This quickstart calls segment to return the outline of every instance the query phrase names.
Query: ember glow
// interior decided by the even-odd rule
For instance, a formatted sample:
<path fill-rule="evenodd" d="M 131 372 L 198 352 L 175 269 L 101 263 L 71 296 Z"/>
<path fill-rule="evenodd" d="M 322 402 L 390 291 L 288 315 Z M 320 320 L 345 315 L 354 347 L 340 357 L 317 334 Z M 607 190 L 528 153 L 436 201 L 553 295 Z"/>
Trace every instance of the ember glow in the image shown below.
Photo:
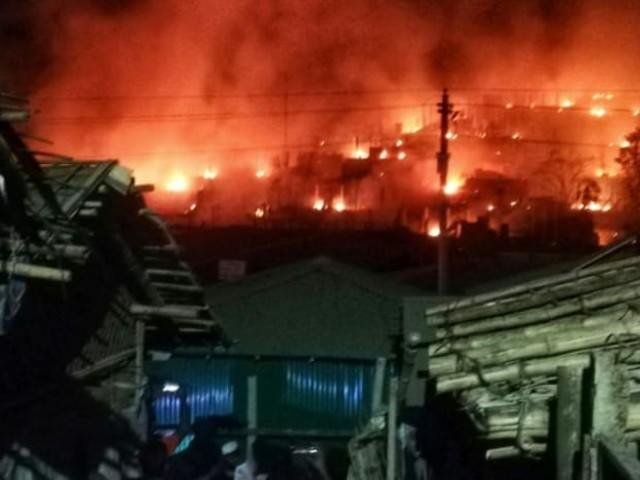
<path fill-rule="evenodd" d="M 170 179 L 166 185 L 166 189 L 171 192 L 182 192 L 186 191 L 189 187 L 189 183 L 185 175 L 181 174 L 174 174 Z"/>
<path fill-rule="evenodd" d="M 343 198 L 339 198 L 333 201 L 333 209 L 338 212 L 342 212 L 346 210 L 346 205 Z"/>
<path fill-rule="evenodd" d="M 436 226 L 432 227 L 430 227 L 428 231 L 428 236 L 433 237 L 438 237 L 440 234 L 440 228 Z"/>
<path fill-rule="evenodd" d="M 325 208 L 325 203 L 323 199 L 315 199 L 313 203 L 313 210 L 320 211 L 324 210 Z"/>
<path fill-rule="evenodd" d="M 203 174 L 203 178 L 207 180 L 212 180 L 217 178 L 218 176 L 218 171 L 213 169 L 206 169 Z"/>
<path fill-rule="evenodd" d="M 444 188 L 444 191 L 445 195 L 451 196 L 455 195 L 459 192 L 462 185 L 462 182 L 459 180 L 451 180 L 449 181 L 448 181 Z"/>

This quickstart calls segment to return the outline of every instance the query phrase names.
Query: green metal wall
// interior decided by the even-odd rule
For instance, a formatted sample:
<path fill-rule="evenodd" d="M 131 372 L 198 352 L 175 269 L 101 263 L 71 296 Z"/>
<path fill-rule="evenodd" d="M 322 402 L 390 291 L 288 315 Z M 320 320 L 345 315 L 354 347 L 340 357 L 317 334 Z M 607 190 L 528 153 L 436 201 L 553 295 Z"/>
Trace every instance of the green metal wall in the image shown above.
<path fill-rule="evenodd" d="M 180 358 L 162 362 L 149 362 L 147 370 L 149 375 L 158 379 L 180 383 L 186 391 L 193 417 L 214 414 L 233 414 L 237 419 L 247 420 L 247 378 L 254 375 L 258 378 L 258 429 L 326 432 L 352 430 L 358 425 L 364 423 L 370 414 L 373 382 L 375 366 L 374 362 L 285 359 L 266 359 L 256 360 L 245 357 L 217 357 L 209 360 Z M 177 397 L 173 394 L 166 394 L 155 401 L 154 408 L 159 427 L 175 424 L 178 420 Z"/>

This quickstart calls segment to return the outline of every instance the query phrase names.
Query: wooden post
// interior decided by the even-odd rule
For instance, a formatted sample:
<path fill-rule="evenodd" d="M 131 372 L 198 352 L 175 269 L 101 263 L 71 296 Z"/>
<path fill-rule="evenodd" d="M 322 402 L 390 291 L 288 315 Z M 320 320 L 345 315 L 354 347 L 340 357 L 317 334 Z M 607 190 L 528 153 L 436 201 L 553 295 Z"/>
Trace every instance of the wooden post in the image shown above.
<path fill-rule="evenodd" d="M 615 352 L 600 352 L 594 355 L 594 367 L 592 433 L 595 437 L 604 436 L 615 442 L 625 444 L 625 431 L 628 409 L 629 387 L 625 368 L 615 364 Z"/>
<path fill-rule="evenodd" d="M 396 480 L 397 435 L 397 417 L 398 405 L 397 401 L 398 383 L 398 378 L 394 376 L 390 378 L 389 385 L 389 399 L 388 406 L 387 429 L 387 463 L 386 480 Z"/>
<path fill-rule="evenodd" d="M 246 441 L 247 441 L 246 450 L 248 455 L 251 451 L 251 447 L 256 438 L 255 432 L 257 428 L 257 420 L 258 414 L 257 403 L 258 399 L 257 380 L 257 376 L 253 375 L 247 378 L 247 428 L 248 432 Z"/>
<path fill-rule="evenodd" d="M 383 397 L 384 377 L 385 375 L 386 359 L 381 357 L 376 360 L 376 364 L 374 378 L 372 396 L 372 408 L 371 413 L 374 414 L 378 411 L 382 403 Z"/>
<path fill-rule="evenodd" d="M 573 480 L 575 476 L 575 470 L 579 468 L 580 463 L 577 457 L 581 449 L 582 434 L 581 429 L 582 385 L 583 369 L 578 367 L 559 366 L 557 370 L 558 378 L 557 383 L 556 432 L 556 480 Z"/>

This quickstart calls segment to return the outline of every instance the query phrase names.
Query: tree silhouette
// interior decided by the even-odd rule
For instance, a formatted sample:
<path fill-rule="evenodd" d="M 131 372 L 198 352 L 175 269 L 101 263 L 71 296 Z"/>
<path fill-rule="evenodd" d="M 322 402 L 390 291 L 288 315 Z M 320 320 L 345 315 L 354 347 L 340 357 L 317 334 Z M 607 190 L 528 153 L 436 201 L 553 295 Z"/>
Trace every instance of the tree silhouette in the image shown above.
<path fill-rule="evenodd" d="M 625 137 L 628 143 L 620 149 L 619 155 L 616 161 L 621 167 L 623 179 L 624 196 L 622 203 L 629 230 L 635 232 L 640 232 L 640 127 L 637 127 L 634 131 Z"/>

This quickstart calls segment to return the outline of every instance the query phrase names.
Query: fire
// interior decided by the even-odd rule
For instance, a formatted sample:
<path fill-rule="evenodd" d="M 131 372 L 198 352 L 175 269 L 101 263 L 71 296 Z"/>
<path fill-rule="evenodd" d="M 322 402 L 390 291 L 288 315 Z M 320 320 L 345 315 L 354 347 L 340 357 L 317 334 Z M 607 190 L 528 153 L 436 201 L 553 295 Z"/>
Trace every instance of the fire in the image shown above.
<path fill-rule="evenodd" d="M 635 116 L 640 116 L 640 108 L 634 108 L 632 111 L 632 115 Z"/>
<path fill-rule="evenodd" d="M 367 152 L 363 149 L 357 149 L 354 153 L 354 157 L 358 159 L 366 159 L 368 156 Z"/>
<path fill-rule="evenodd" d="M 389 155 L 388 150 L 385 149 L 381 151 L 379 155 L 379 159 L 387 159 Z"/>
<path fill-rule="evenodd" d="M 175 174 L 169 181 L 166 186 L 166 190 L 174 192 L 182 192 L 188 190 L 188 182 L 186 177 L 182 174 Z"/>
<path fill-rule="evenodd" d="M 428 236 L 433 237 L 438 237 L 440 234 L 440 229 L 438 226 L 434 226 L 434 227 L 429 228 L 428 232 Z"/>
<path fill-rule="evenodd" d="M 325 207 L 325 203 L 323 199 L 318 198 L 314 200 L 313 206 L 312 208 L 317 211 L 322 211 Z"/>
<path fill-rule="evenodd" d="M 620 148 L 626 149 L 624 148 L 629 148 L 631 145 L 630 141 L 626 140 L 621 141 L 620 144 Z"/>
<path fill-rule="evenodd" d="M 265 216 L 265 212 L 264 208 L 260 207 L 259 207 L 255 210 L 254 214 L 256 218 L 262 218 Z"/>
<path fill-rule="evenodd" d="M 462 185 L 462 183 L 458 180 L 454 180 L 447 182 L 447 183 L 444 187 L 443 192 L 444 190 L 445 195 L 451 196 L 455 195 L 460 192 L 459 191 Z"/>
<path fill-rule="evenodd" d="M 569 108 L 575 105 L 575 103 L 571 100 L 567 99 L 563 99 L 560 103 L 561 108 Z"/>
<path fill-rule="evenodd" d="M 512 103 L 507 103 L 505 106 L 506 109 L 512 109 L 514 106 L 514 104 Z"/>
<path fill-rule="evenodd" d="M 601 107 L 592 107 L 589 112 L 591 116 L 598 117 L 596 118 L 601 118 L 605 116 L 607 112 L 605 108 Z"/>
<path fill-rule="evenodd" d="M 403 143 L 403 140 L 402 139 L 398 139 L 395 144 L 397 148 L 398 147 L 402 147 Z"/>
<path fill-rule="evenodd" d="M 487 207 L 487 211 L 491 212 L 491 211 L 495 210 L 495 206 L 493 204 L 489 204 Z"/>
<path fill-rule="evenodd" d="M 445 136 L 448 140 L 455 140 L 458 136 L 458 134 L 454 132 L 450 131 L 448 131 Z"/>
<path fill-rule="evenodd" d="M 406 157 L 406 153 L 403 151 L 399 152 L 398 152 L 397 156 L 398 160 L 404 160 Z"/>
<path fill-rule="evenodd" d="M 512 134 L 511 138 L 514 140 L 520 140 L 522 138 L 520 133 L 518 132 L 516 132 Z"/>
<path fill-rule="evenodd" d="M 344 201 L 344 199 L 340 198 L 333 202 L 333 209 L 338 212 L 342 212 L 346 210 L 346 205 Z"/>
<path fill-rule="evenodd" d="M 593 212 L 607 212 L 612 209 L 612 205 L 609 203 L 602 204 L 602 203 L 595 201 L 591 201 L 586 204 L 580 202 L 573 204 L 571 208 L 575 210 L 587 210 Z"/>
<path fill-rule="evenodd" d="M 256 172 L 255 174 L 258 179 L 264 178 L 268 176 L 268 172 L 265 169 L 261 169 L 257 171 Z"/>
<path fill-rule="evenodd" d="M 218 171 L 216 170 L 210 169 L 206 169 L 203 174 L 203 178 L 208 180 L 212 180 L 218 177 Z"/>

